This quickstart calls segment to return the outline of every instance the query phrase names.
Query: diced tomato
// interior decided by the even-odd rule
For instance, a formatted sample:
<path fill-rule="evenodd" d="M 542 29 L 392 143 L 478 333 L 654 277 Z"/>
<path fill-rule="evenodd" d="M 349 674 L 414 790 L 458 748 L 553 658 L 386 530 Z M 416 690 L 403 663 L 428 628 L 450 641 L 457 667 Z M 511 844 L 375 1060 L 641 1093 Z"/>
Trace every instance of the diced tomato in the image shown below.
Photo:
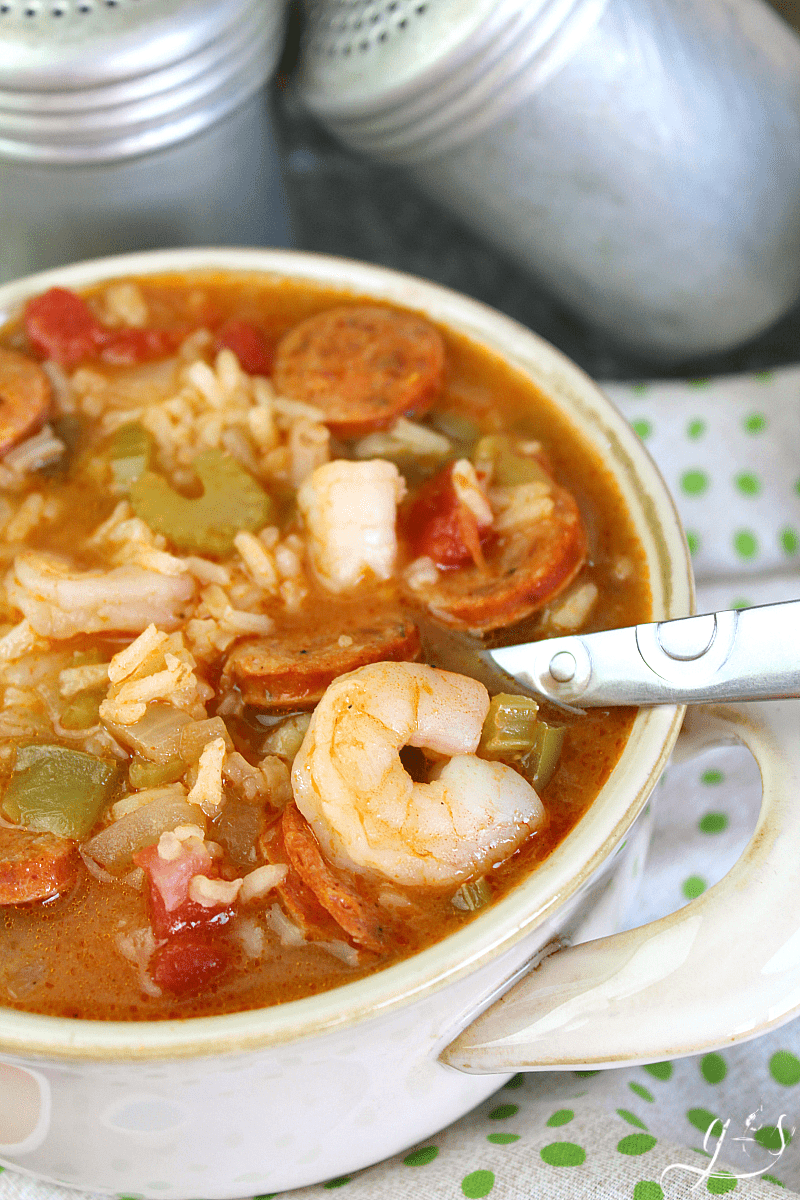
<path fill-rule="evenodd" d="M 52 288 L 27 302 L 24 319 L 26 334 L 35 351 L 43 357 L 52 359 L 66 367 L 73 367 L 85 359 L 95 356 L 104 343 L 106 332 L 93 315 L 85 301 L 74 293 L 64 288 Z"/>
<path fill-rule="evenodd" d="M 94 316 L 85 300 L 67 289 L 53 288 L 28 302 L 24 322 L 27 336 L 35 351 L 44 358 L 50 358 L 69 369 L 86 360 L 100 358 L 114 365 L 131 365 L 168 355 L 174 351 L 189 331 L 188 328 L 174 329 L 113 329 L 103 326 Z"/>
<path fill-rule="evenodd" d="M 156 950 L 150 963 L 150 973 L 154 982 L 164 990 L 174 994 L 185 995 L 197 992 L 226 969 L 229 959 L 226 947 L 208 935 L 197 931 L 190 931 L 175 936 L 165 945 Z"/>
<path fill-rule="evenodd" d="M 154 935 L 158 940 L 169 939 L 188 931 L 223 925 L 231 919 L 234 911 L 232 906 L 208 907 L 188 899 L 176 908 L 167 910 L 160 893 L 150 881 L 148 893 L 150 920 Z"/>
<path fill-rule="evenodd" d="M 134 862 L 143 868 L 146 874 L 151 925 L 157 939 L 166 939 L 190 930 L 226 923 L 234 913 L 230 905 L 206 906 L 189 899 L 188 892 L 191 877 L 198 874 L 214 877 L 214 861 L 204 846 L 184 847 L 180 855 L 174 859 L 161 859 L 156 846 L 152 845 L 134 854 Z"/>
<path fill-rule="evenodd" d="M 177 909 L 187 901 L 189 882 L 193 876 L 199 874 L 208 875 L 212 866 L 213 860 L 207 849 L 202 844 L 191 847 L 184 843 L 180 853 L 175 859 L 164 859 L 158 853 L 157 845 L 148 846 L 133 855 L 134 863 L 144 869 L 153 888 L 159 895 L 166 911 L 171 912 Z"/>
<path fill-rule="evenodd" d="M 228 348 L 236 355 L 243 370 L 252 375 L 268 375 L 272 373 L 274 358 L 274 348 L 268 342 L 262 330 L 252 323 L 244 320 L 229 320 L 217 331 L 217 348 Z"/>
<path fill-rule="evenodd" d="M 449 465 L 424 484 L 404 514 L 403 530 L 414 557 L 429 556 L 440 568 L 457 568 L 476 561 L 480 556 L 482 547 L 486 546 L 494 537 L 491 527 L 479 528 L 474 515 L 459 499 L 452 481 L 453 463 Z"/>
<path fill-rule="evenodd" d="M 188 329 L 130 329 L 105 331 L 106 339 L 101 352 L 101 359 L 113 365 L 132 365 L 166 356 L 174 352 L 187 333 Z"/>

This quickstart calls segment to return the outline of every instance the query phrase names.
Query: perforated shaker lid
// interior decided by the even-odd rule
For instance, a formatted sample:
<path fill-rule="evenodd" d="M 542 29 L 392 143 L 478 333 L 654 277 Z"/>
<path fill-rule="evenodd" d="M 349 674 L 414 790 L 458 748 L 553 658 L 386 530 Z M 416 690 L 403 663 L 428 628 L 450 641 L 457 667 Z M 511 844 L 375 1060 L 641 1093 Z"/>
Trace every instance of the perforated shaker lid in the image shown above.
<path fill-rule="evenodd" d="M 306 106 L 346 144 L 389 161 L 410 162 L 433 155 L 487 127 L 539 88 L 599 18 L 606 0 L 309 0 L 309 18 L 301 62 L 300 91 Z"/>
<path fill-rule="evenodd" d="M 281 50 L 284 0 L 0 0 L 0 155 L 37 161 L 77 161 L 106 159 L 138 153 L 179 140 L 212 121 L 258 87 L 273 70 Z"/>
<path fill-rule="evenodd" d="M 226 29 L 251 5 L 238 0 L 0 0 L 0 85 L 3 89 L 16 88 L 39 89 L 94 86 L 137 75 L 146 74 L 190 56 Z"/>
<path fill-rule="evenodd" d="M 400 94 L 411 81 L 424 80 L 453 54 L 469 53 L 471 40 L 477 35 L 479 43 L 485 39 L 484 28 L 494 12 L 502 25 L 507 0 L 310 0 L 303 56 L 303 89 L 315 107 L 351 113 L 369 108 L 388 91 Z"/>

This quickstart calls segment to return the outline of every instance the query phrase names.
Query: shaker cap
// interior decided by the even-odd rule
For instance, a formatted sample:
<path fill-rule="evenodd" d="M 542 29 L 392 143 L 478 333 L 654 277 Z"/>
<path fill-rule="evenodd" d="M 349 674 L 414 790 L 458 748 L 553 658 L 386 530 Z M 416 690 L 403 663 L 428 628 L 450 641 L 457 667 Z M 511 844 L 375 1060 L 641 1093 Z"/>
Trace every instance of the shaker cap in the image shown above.
<path fill-rule="evenodd" d="M 250 5 L 244 0 L 0 0 L 0 89 L 58 89 L 96 86 L 152 72 L 191 56 L 232 25 Z"/>
<path fill-rule="evenodd" d="M 438 155 L 451 144 L 468 140 L 480 128 L 486 128 L 536 90 L 559 65 L 575 39 L 584 36 L 601 14 L 605 0 L 310 0 L 301 61 L 300 93 L 306 106 L 345 144 L 385 160 L 408 163 Z"/>
<path fill-rule="evenodd" d="M 258 88 L 274 69 L 282 46 L 283 4 L 280 0 L 0 0 L 0 157 L 46 162 L 100 161 L 140 153 L 175 142 L 204 127 Z"/>
<path fill-rule="evenodd" d="M 452 57 L 468 53 L 472 39 L 483 40 L 483 27 L 494 11 L 508 7 L 504 0 L 422 0 L 310 0 L 303 53 L 303 88 L 321 104 L 354 111 L 371 107 L 388 92 L 401 93 L 417 80 L 424 81 Z"/>

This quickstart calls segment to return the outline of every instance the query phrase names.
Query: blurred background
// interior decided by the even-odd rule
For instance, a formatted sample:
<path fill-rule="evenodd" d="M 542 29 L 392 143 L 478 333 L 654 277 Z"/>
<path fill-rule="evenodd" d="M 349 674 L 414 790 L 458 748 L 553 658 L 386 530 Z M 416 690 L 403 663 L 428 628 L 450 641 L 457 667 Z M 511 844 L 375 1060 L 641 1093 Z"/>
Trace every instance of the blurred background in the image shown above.
<path fill-rule="evenodd" d="M 295 1 L 289 8 L 286 45 L 277 72 L 272 99 L 295 245 L 299 248 L 362 259 L 420 275 L 467 294 L 508 314 L 553 343 L 595 378 L 624 380 L 702 376 L 765 370 L 780 364 L 800 362 L 800 301 L 764 334 L 722 353 L 692 357 L 669 365 L 652 356 L 636 355 L 555 299 L 510 255 L 502 253 L 414 186 L 402 168 L 382 165 L 344 148 L 304 109 L 297 85 L 298 58 L 304 21 L 301 5 Z M 800 30 L 800 0 L 775 0 L 775 8 Z"/>
<path fill-rule="evenodd" d="M 625 31 L 601 57 L 616 111 L 605 111 L 591 71 L 598 71 L 580 38 L 525 96 L 524 112 L 539 123 L 513 151 L 514 162 L 529 148 L 534 165 L 507 187 L 523 190 L 554 145 L 560 156 L 546 162 L 550 181 L 560 175 L 572 192 L 554 195 L 560 242 L 553 241 L 553 212 L 541 221 L 547 269 L 538 270 L 529 249 L 518 252 L 511 208 L 500 236 L 492 237 L 493 216 L 472 221 L 476 193 L 458 197 L 459 179 L 504 191 L 508 175 L 500 150 L 489 168 L 467 159 L 431 184 L 436 153 L 418 170 L 411 154 L 384 154 L 369 105 L 384 119 L 396 101 L 413 115 L 415 80 L 387 80 L 367 93 L 342 57 L 341 29 L 356 29 L 354 11 L 387 30 L 398 0 L 315 0 L 309 6 L 172 0 L 154 7 L 148 0 L 1 0 L 0 5 L 0 279 L 12 278 L 46 266 L 123 250 L 185 244 L 255 244 L 288 246 L 366 260 L 426 277 L 493 305 L 548 339 L 596 378 L 624 380 L 704 376 L 768 369 L 800 357 L 800 0 L 774 0 L 774 13 L 764 0 L 677 0 L 665 5 L 602 2 L 582 4 L 608 44 L 610 12 Z M 691 264 L 719 243 L 735 271 L 746 258 L 748 274 L 730 305 L 752 310 L 755 330 L 715 332 L 693 341 L 685 329 L 671 332 L 668 351 L 649 335 L 660 309 L 637 341 L 624 338 L 625 322 L 602 310 L 603 263 L 591 263 L 584 279 L 569 256 L 570 230 L 586 229 L 606 134 L 622 146 L 606 173 L 628 195 L 642 189 L 633 218 L 620 202 L 618 218 L 629 229 L 630 251 L 667 267 L 685 251 Z M 726 311 L 724 262 L 715 276 L 687 273 L 683 298 L 664 283 L 663 324 L 709 289 L 708 311 Z M 654 247 L 651 227 L 637 221 L 657 197 L 680 240 Z M 490 67 L 475 69 L 457 46 L 450 56 L 464 90 L 479 88 Z M 630 71 L 634 63 L 644 79 L 658 79 L 649 112 L 636 112 L 637 83 Z M 438 104 L 433 78 L 441 65 L 427 55 L 416 91 Z M 682 73 L 715 99 L 708 121 L 681 81 Z M 629 313 L 648 305 L 660 276 L 642 300 L 632 275 Z M 655 168 L 673 173 L 675 188 L 651 191 Z M 569 19 L 544 0 L 517 7 L 551 13 L 551 24 Z M 590 143 L 594 178 L 567 179 L 570 154 L 587 176 Z M 550 100 L 554 80 L 571 80 L 567 99 Z M 781 277 L 769 296 L 752 268 Z M 520 238 L 530 235 L 530 216 L 519 208 Z M 340 38 L 323 46 L 315 22 Z M 353 103 L 336 106 L 338 81 Z M 566 290 L 551 286 L 560 271 L 571 280 Z M 384 31 L 370 42 L 370 52 L 383 52 Z M 727 142 L 726 124 L 745 133 Z M 771 45 L 760 66 L 755 66 L 763 42 Z M 504 118 L 519 125 L 521 108 Z"/>

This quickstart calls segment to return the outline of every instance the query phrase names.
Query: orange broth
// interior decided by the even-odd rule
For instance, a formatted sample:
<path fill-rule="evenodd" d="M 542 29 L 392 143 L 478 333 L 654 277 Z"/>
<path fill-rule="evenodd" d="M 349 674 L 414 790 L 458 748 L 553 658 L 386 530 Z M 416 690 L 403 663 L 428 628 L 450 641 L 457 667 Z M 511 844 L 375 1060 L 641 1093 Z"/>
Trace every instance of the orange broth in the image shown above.
<path fill-rule="evenodd" d="M 382 955 L 359 951 L 357 963 L 343 961 L 318 944 L 282 945 L 271 928 L 262 927 L 263 952 L 250 958 L 234 938 L 230 939 L 231 964 L 226 973 L 193 995 L 146 994 L 138 967 L 118 952 L 119 935 L 148 925 L 146 893 L 119 882 L 104 882 L 82 869 L 72 891 L 44 902 L 4 907 L 0 915 L 0 1003 L 34 1013 L 106 1020 L 150 1020 L 202 1016 L 252 1009 L 306 996 L 370 974 L 445 937 L 476 915 L 453 908 L 452 889 L 402 889 L 411 904 L 402 914 L 402 937 Z M 588 533 L 588 557 L 579 579 L 596 583 L 600 596 L 583 629 L 615 628 L 649 619 L 651 599 L 644 557 L 614 480 L 593 449 L 581 441 L 554 403 L 522 374 L 470 339 L 442 328 L 447 354 L 445 391 L 424 424 L 443 411 L 474 421 L 482 433 L 511 432 L 541 441 L 553 465 L 555 479 L 577 499 Z M 568 727 L 559 766 L 542 794 L 549 823 L 488 875 L 494 900 L 515 887 L 569 833 L 603 785 L 626 743 L 634 717 L 633 710 L 592 710 L 577 718 L 544 707 L 541 715 Z M 273 342 L 305 316 L 360 298 L 298 282 L 205 273 L 187 277 L 152 277 L 138 282 L 154 326 L 217 326 L 231 316 L 256 322 Z M 97 467 L 108 445 L 82 416 L 78 445 L 66 475 L 58 470 L 31 478 L 30 488 L 61 499 L 61 516 L 29 534 L 28 547 L 75 556 L 85 568 L 97 564 L 79 542 L 112 513 L 119 497 L 108 494 L 105 472 Z M 344 632 L 368 606 L 397 604 L 396 588 L 391 584 L 362 584 L 351 597 L 335 601 Z M 331 597 L 311 579 L 307 598 L 294 614 L 275 609 L 276 635 L 314 623 Z M 257 758 L 264 729 L 251 709 L 225 717 L 237 750 L 250 760 Z M 521 629 L 504 630 L 494 643 L 547 634 L 539 614 L 532 615 Z M 108 655 L 132 638 L 85 636 L 70 643 L 84 648 L 96 641 Z M 20 326 L 5 329 L 0 344 L 26 350 Z M 279 498 L 280 520 L 297 521 L 289 496 Z M 92 363 L 90 368 L 106 378 L 130 369 Z M 221 661 L 206 672 L 213 685 L 219 685 Z M 223 816 L 210 824 L 224 846 Z M 86 293 L 99 305 L 107 284 Z"/>

